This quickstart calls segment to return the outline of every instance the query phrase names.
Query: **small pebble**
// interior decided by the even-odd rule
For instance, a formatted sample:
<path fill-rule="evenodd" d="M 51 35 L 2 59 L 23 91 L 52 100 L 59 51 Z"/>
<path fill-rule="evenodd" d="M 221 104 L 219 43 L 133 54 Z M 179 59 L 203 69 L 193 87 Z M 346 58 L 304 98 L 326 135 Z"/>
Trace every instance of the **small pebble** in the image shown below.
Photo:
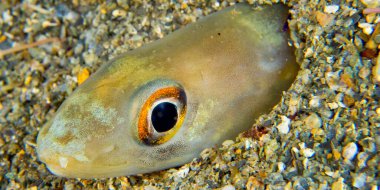
<path fill-rule="evenodd" d="M 254 145 L 252 145 L 252 141 L 247 139 L 245 141 L 245 149 L 247 150 L 252 149 L 250 148 Z"/>
<path fill-rule="evenodd" d="M 352 96 L 348 95 L 345 95 L 343 99 L 343 106 L 340 107 L 348 107 L 346 106 L 350 107 L 354 105 L 355 104 L 355 100 Z"/>
<path fill-rule="evenodd" d="M 75 23 L 77 22 L 80 17 L 81 16 L 77 13 L 73 11 L 71 11 L 67 13 L 64 17 L 65 20 L 69 21 L 69 22 L 74 24 Z"/>
<path fill-rule="evenodd" d="M 360 173 L 360 174 L 356 176 L 353 178 L 353 182 L 352 185 L 357 188 L 361 189 L 365 187 L 366 180 L 366 176 L 367 177 L 365 173 Z"/>
<path fill-rule="evenodd" d="M 235 143 L 234 142 L 233 140 L 226 140 L 221 144 L 225 147 L 227 147 Z"/>
<path fill-rule="evenodd" d="M 380 34 L 376 34 L 373 38 L 373 40 L 376 42 L 374 43 L 380 44 Z"/>
<path fill-rule="evenodd" d="M 335 90 L 337 90 L 340 86 L 341 88 L 339 76 L 339 72 L 326 72 L 325 75 L 325 77 L 327 84 L 330 88 L 330 89 Z"/>
<path fill-rule="evenodd" d="M 85 52 L 83 55 L 83 58 L 86 64 L 90 66 L 91 66 L 97 62 L 98 60 L 98 58 L 96 54 L 92 53 Z"/>
<path fill-rule="evenodd" d="M 321 119 L 317 114 L 313 113 L 308 116 L 308 117 L 304 119 L 304 122 L 305 126 L 311 129 L 314 128 L 320 128 L 322 125 L 322 121 Z"/>
<path fill-rule="evenodd" d="M 82 43 L 78 43 L 75 47 L 74 49 L 74 53 L 77 55 L 81 54 L 84 48 L 84 47 Z"/>
<path fill-rule="evenodd" d="M 371 35 L 374 29 L 373 30 L 373 25 L 368 23 L 359 23 L 358 26 L 360 28 L 362 28 L 364 33 L 368 35 Z"/>
<path fill-rule="evenodd" d="M 313 53 L 313 49 L 312 48 L 308 48 L 308 50 L 307 48 L 304 54 L 305 57 L 307 58 L 311 57 Z"/>
<path fill-rule="evenodd" d="M 365 6 L 370 7 L 376 7 L 380 5 L 380 2 L 377 0 L 360 0 Z"/>
<path fill-rule="evenodd" d="M 286 169 L 286 165 L 282 162 L 278 162 L 277 164 L 278 170 L 278 172 L 282 172 Z"/>
<path fill-rule="evenodd" d="M 335 172 L 330 171 L 326 171 L 325 174 L 328 176 L 333 177 L 334 173 Z"/>
<path fill-rule="evenodd" d="M 367 137 L 359 141 L 359 143 L 365 152 L 374 153 L 377 151 L 378 151 L 378 146 L 380 146 L 375 144 L 375 140 L 371 137 Z"/>
<path fill-rule="evenodd" d="M 87 79 L 90 75 L 90 73 L 88 69 L 86 68 L 82 69 L 77 75 L 77 79 L 78 85 L 82 84 L 86 79 L 87 81 Z"/>
<path fill-rule="evenodd" d="M 204 149 L 201 153 L 200 155 L 202 159 L 205 159 L 209 157 L 211 153 L 211 149 Z"/>
<path fill-rule="evenodd" d="M 293 185 L 294 189 L 298 190 L 299 189 L 310 189 L 309 186 L 308 182 L 307 181 L 304 177 L 300 177 L 295 180 Z"/>
<path fill-rule="evenodd" d="M 327 5 L 329 6 L 325 6 L 324 11 L 325 13 L 332 14 L 336 13 L 339 9 L 339 5 Z"/>
<path fill-rule="evenodd" d="M 323 27 L 324 27 L 330 24 L 335 18 L 335 16 L 331 14 L 327 14 L 320 11 L 318 11 L 314 14 L 316 14 L 316 19 L 319 24 Z"/>
<path fill-rule="evenodd" d="M 312 149 L 308 148 L 305 149 L 300 152 L 307 158 L 308 158 L 312 157 L 315 153 L 316 152 Z"/>
<path fill-rule="evenodd" d="M 176 172 L 175 176 L 182 178 L 185 178 L 188 174 L 190 170 L 190 168 L 188 167 L 183 167 L 185 168 L 181 168 L 178 172 Z"/>
<path fill-rule="evenodd" d="M 370 73 L 370 69 L 366 67 L 364 67 L 360 69 L 359 74 L 359 78 L 360 76 L 363 80 L 364 79 L 368 77 Z"/>
<path fill-rule="evenodd" d="M 66 181 L 64 184 L 64 189 L 67 190 L 71 190 L 75 189 L 74 186 L 75 188 L 74 184 L 69 181 Z"/>
<path fill-rule="evenodd" d="M 5 143 L 3 139 L 3 138 L 0 137 L 0 147 L 2 147 Z M 1 103 L 0 105 L 2 105 Z"/>
<path fill-rule="evenodd" d="M 57 5 L 55 8 L 55 16 L 57 16 L 59 18 L 64 18 L 62 19 L 66 20 L 72 24 L 76 23 L 80 17 L 80 15 L 72 10 L 65 4 L 62 3 L 62 4 Z"/>
<path fill-rule="evenodd" d="M 372 73 L 373 77 L 375 81 L 375 82 L 380 83 L 380 54 L 377 58 L 377 60 L 374 67 L 373 66 Z"/>
<path fill-rule="evenodd" d="M 254 176 L 250 176 L 248 179 L 248 180 L 246 184 L 246 188 L 249 189 L 264 189 L 264 184 L 261 182 L 255 177 Z"/>
<path fill-rule="evenodd" d="M 281 120 L 282 120 L 280 124 L 276 126 L 276 127 L 281 134 L 287 134 L 289 132 L 289 128 L 290 122 L 291 120 L 285 116 L 281 116 Z"/>
<path fill-rule="evenodd" d="M 288 113 L 289 115 L 293 115 L 297 113 L 298 109 L 298 108 L 300 101 L 299 97 L 296 95 L 292 95 L 289 101 L 289 108 Z"/>
<path fill-rule="evenodd" d="M 309 159 L 307 158 L 305 158 L 302 162 L 304 168 L 307 169 L 309 164 Z"/>
<path fill-rule="evenodd" d="M 353 160 L 356 155 L 358 151 L 358 147 L 357 147 L 356 143 L 350 142 L 352 143 L 347 144 L 343 149 L 342 155 L 343 157 L 344 158 L 349 160 Z"/>
<path fill-rule="evenodd" d="M 340 153 L 337 149 L 333 149 L 332 154 L 333 152 L 333 156 L 335 160 L 339 160 L 341 158 L 341 154 Z"/>
<path fill-rule="evenodd" d="M 324 130 L 321 128 L 314 128 L 310 130 L 310 132 L 313 136 L 316 141 L 321 141 L 325 139 L 325 134 L 326 134 Z"/>
<path fill-rule="evenodd" d="M 339 179 L 332 184 L 331 189 L 334 190 L 343 190 L 347 188 L 347 186 L 344 182 L 344 178 L 340 177 Z"/>
<path fill-rule="evenodd" d="M 306 144 L 303 142 L 301 142 L 298 144 L 301 150 L 305 149 L 306 148 Z"/>
<path fill-rule="evenodd" d="M 317 96 L 312 96 L 312 97 L 309 102 L 309 106 L 313 108 L 318 108 L 320 105 L 320 98 Z"/>
<path fill-rule="evenodd" d="M 227 185 L 223 187 L 222 186 L 221 190 L 235 190 L 235 187 L 232 185 Z"/>
<path fill-rule="evenodd" d="M 156 190 L 159 188 L 155 188 L 157 187 L 151 185 L 147 185 L 146 187 L 145 185 L 143 189 L 146 190 Z"/>
<path fill-rule="evenodd" d="M 5 10 L 2 14 L 2 18 L 4 22 L 10 25 L 14 24 L 13 23 L 13 17 L 8 9 L 6 12 Z"/>
<path fill-rule="evenodd" d="M 291 150 L 295 153 L 298 154 L 300 152 L 298 148 L 294 147 L 293 146 Z"/>
<path fill-rule="evenodd" d="M 367 163 L 366 163 L 369 156 L 366 152 L 360 152 L 357 157 L 358 162 L 357 163 L 358 167 L 361 168 L 365 168 L 367 165 Z"/>
<path fill-rule="evenodd" d="M 327 104 L 331 110 L 337 109 L 339 106 L 339 104 L 335 102 L 331 102 L 333 103 L 327 103 Z"/>
<path fill-rule="evenodd" d="M 112 11 L 112 16 L 117 17 L 124 17 L 128 14 L 127 13 L 125 10 L 119 9 L 115 9 L 117 10 Z"/>

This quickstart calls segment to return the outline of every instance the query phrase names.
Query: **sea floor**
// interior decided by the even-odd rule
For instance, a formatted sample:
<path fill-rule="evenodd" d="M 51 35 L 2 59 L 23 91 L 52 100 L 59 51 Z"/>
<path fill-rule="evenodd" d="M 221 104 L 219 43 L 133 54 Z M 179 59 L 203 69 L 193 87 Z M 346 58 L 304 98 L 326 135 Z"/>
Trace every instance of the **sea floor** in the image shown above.
<path fill-rule="evenodd" d="M 91 180 L 62 178 L 49 173 L 45 165 L 38 161 L 36 153 L 36 137 L 43 124 L 52 117 L 61 103 L 90 73 L 94 73 L 101 65 L 117 55 L 163 37 L 173 31 L 206 15 L 236 3 L 236 1 L 197 0 L 163 1 L 97 1 L 93 0 L 51 1 L 38 2 L 31 0 L 23 2 L 9 0 L 0 3 L 0 146 L 0 189 L 129 189 L 133 188 L 154 189 L 315 189 L 377 189 L 380 185 L 379 169 L 380 123 L 380 58 L 379 54 L 380 34 L 380 13 L 374 13 L 380 5 L 378 0 L 360 0 L 280 1 L 290 7 L 289 28 L 291 35 L 290 45 L 295 46 L 297 59 L 301 69 L 297 78 L 290 89 L 284 93 L 281 102 L 268 114 L 261 116 L 249 131 L 245 132 L 235 139 L 225 141 L 223 145 L 204 150 L 199 157 L 184 166 L 154 173 L 134 176 Z M 275 0 L 249 0 L 253 7 L 280 2 Z"/>

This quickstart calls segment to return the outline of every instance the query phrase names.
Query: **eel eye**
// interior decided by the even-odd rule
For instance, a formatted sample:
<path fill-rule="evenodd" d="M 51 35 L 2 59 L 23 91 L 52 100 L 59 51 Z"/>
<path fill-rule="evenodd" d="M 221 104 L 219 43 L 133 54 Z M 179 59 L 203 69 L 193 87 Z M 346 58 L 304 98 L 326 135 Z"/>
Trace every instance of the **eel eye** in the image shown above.
<path fill-rule="evenodd" d="M 148 145 L 157 145 L 162 144 L 166 142 L 172 138 L 178 131 L 182 125 L 186 112 L 186 95 L 183 89 L 176 87 L 167 87 L 159 89 L 152 94 L 150 96 L 143 105 L 139 116 L 138 125 L 138 138 L 143 142 Z"/>

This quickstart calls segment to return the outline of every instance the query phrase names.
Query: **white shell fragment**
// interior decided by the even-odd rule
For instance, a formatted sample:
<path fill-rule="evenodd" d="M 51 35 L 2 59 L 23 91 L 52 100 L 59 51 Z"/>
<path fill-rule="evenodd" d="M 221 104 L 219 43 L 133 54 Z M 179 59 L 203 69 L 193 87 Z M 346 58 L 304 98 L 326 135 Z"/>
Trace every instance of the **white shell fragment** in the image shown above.
<path fill-rule="evenodd" d="M 360 28 L 362 28 L 364 33 L 368 35 L 371 35 L 374 29 L 373 30 L 373 25 L 368 23 L 359 23 L 358 26 Z"/>
<path fill-rule="evenodd" d="M 315 153 L 315 151 L 313 149 L 307 148 L 302 151 L 302 152 L 305 157 L 308 158 L 312 157 Z"/>
<path fill-rule="evenodd" d="M 357 143 L 350 142 L 352 143 L 347 144 L 343 149 L 342 156 L 346 159 L 351 160 L 355 157 L 358 152 L 358 148 L 356 144 Z"/>
<path fill-rule="evenodd" d="M 281 116 L 282 122 L 278 125 L 276 127 L 281 134 L 287 134 L 289 132 L 289 128 L 290 122 L 291 120 L 285 116 Z"/>
<path fill-rule="evenodd" d="M 339 9 L 339 6 L 337 5 L 327 5 L 329 6 L 325 6 L 324 11 L 326 13 L 332 14 L 336 13 Z"/>

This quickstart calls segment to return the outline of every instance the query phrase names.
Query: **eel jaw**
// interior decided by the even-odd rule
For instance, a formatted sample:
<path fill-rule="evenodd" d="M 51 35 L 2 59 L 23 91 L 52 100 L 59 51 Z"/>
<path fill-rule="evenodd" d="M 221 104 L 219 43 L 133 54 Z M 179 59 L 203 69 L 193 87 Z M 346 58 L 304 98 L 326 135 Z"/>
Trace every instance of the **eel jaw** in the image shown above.
<path fill-rule="evenodd" d="M 129 161 L 130 157 L 120 156 L 117 150 L 124 149 L 130 149 L 132 152 L 136 147 L 136 143 L 131 136 L 127 136 L 125 118 L 121 117 L 120 106 L 110 103 L 108 104 L 104 101 L 98 101 L 92 93 L 84 93 L 77 90 L 72 96 L 63 103 L 53 119 L 48 122 L 41 130 L 37 139 L 37 151 L 40 161 L 44 162 L 52 173 L 60 176 L 71 177 L 81 177 L 86 178 L 95 177 L 107 177 L 111 175 L 122 175 L 126 173 L 125 168 L 128 168 L 128 173 L 138 173 L 139 170 L 134 167 Z M 128 145 L 120 145 L 121 141 L 117 139 L 123 139 L 123 143 Z"/>
<path fill-rule="evenodd" d="M 39 160 L 45 163 L 50 172 L 59 176 L 69 177 L 92 178 L 103 178 L 113 176 L 129 174 L 135 174 L 140 173 L 141 169 L 136 167 L 133 160 L 126 156 L 124 157 L 116 156 L 115 153 L 119 148 L 114 144 L 106 139 L 103 141 L 96 139 L 92 141 L 85 142 L 82 144 L 76 146 L 74 142 L 70 142 L 63 147 L 59 146 L 55 139 L 50 136 L 44 136 L 40 134 L 37 141 L 38 143 L 37 151 L 39 158 Z M 67 148 L 71 146 L 71 153 Z M 123 158 L 118 160 L 113 158 Z M 101 145 L 97 142 L 103 143 Z M 126 160 L 131 160 L 130 162 Z"/>

